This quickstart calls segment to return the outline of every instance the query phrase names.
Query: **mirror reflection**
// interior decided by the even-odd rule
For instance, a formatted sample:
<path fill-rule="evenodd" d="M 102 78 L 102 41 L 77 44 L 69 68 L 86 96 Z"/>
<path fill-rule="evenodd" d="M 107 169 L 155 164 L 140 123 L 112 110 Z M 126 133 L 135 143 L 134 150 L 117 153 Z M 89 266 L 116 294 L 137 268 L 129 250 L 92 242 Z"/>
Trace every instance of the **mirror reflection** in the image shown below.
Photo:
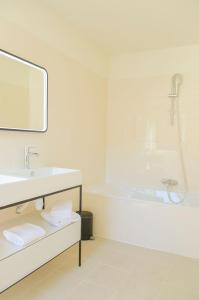
<path fill-rule="evenodd" d="M 35 131 L 47 131 L 47 73 L 45 69 L 8 53 L 1 50 L 0 53 L 0 129 Z"/>

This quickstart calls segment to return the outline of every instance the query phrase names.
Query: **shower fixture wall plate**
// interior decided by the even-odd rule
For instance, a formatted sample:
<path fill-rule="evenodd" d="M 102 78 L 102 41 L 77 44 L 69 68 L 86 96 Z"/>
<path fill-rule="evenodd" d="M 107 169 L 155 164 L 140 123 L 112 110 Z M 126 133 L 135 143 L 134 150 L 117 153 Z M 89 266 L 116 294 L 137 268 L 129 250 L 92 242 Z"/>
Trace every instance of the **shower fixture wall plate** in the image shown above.
<path fill-rule="evenodd" d="M 162 184 L 168 186 L 169 187 L 173 187 L 178 185 L 178 181 L 174 179 L 168 178 L 163 178 L 161 181 Z"/>

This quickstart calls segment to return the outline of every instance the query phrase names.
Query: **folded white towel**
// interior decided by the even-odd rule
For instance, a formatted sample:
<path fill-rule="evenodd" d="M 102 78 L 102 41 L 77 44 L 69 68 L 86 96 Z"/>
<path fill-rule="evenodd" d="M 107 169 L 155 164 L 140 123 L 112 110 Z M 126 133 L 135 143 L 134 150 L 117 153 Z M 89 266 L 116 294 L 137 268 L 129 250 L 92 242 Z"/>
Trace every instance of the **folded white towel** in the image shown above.
<path fill-rule="evenodd" d="M 9 229 L 3 231 L 3 234 L 7 240 L 19 246 L 24 246 L 42 237 L 46 234 L 45 230 L 41 227 L 30 223 L 25 223 L 21 225 L 18 225 Z"/>
<path fill-rule="evenodd" d="M 57 227 L 63 227 L 71 223 L 72 221 L 72 214 L 64 216 L 56 216 L 52 215 L 51 211 L 49 210 L 47 211 L 43 211 L 41 214 L 42 217 L 50 224 Z"/>
<path fill-rule="evenodd" d="M 70 217 L 72 213 L 72 201 L 66 201 L 68 202 L 60 203 L 58 204 L 53 206 L 50 211 L 52 216 L 59 217 Z"/>

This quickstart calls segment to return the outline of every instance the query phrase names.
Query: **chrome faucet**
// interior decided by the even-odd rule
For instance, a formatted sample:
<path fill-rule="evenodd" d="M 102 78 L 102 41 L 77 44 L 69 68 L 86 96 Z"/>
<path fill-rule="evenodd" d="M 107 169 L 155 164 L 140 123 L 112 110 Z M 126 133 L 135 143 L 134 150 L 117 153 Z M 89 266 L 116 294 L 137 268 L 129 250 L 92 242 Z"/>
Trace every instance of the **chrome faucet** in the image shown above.
<path fill-rule="evenodd" d="M 31 146 L 25 146 L 24 157 L 24 164 L 26 169 L 30 169 L 31 168 L 30 163 L 30 158 L 33 156 L 39 156 L 39 153 L 34 151 L 34 149 L 37 147 Z"/>

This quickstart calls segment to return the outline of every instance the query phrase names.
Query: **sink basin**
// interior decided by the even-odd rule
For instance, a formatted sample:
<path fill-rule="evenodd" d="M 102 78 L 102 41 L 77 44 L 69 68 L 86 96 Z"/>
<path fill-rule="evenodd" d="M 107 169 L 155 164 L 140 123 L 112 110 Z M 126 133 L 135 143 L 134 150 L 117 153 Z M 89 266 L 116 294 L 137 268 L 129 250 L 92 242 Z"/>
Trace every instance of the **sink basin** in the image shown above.
<path fill-rule="evenodd" d="M 5 175 L 0 175 L 0 185 L 3 184 L 14 182 L 25 180 L 25 178 L 19 177 L 15 176 L 17 177 Z"/>
<path fill-rule="evenodd" d="M 0 208 L 18 202 L 25 200 L 30 199 L 49 194 L 72 187 L 77 186 L 82 184 L 81 175 L 81 171 L 72 169 L 49 167 L 44 168 L 32 169 L 5 170 L 0 170 Z"/>

